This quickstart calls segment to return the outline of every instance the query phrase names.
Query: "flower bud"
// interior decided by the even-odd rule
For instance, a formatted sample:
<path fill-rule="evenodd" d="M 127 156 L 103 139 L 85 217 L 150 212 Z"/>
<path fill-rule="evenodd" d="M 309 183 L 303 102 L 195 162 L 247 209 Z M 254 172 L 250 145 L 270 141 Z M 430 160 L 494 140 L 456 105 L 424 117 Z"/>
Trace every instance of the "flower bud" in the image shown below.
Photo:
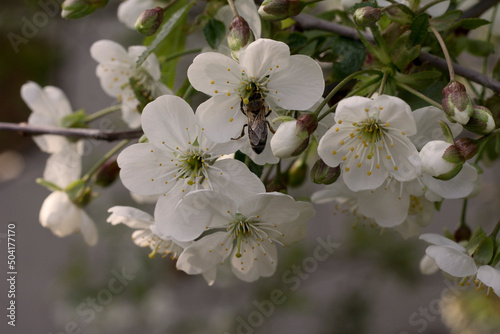
<path fill-rule="evenodd" d="M 306 178 L 307 174 L 307 165 L 304 160 L 300 159 L 294 162 L 290 168 L 288 172 L 288 185 L 291 187 L 298 187 L 303 184 Z"/>
<path fill-rule="evenodd" d="M 286 182 L 283 177 L 285 175 L 282 175 L 278 178 L 274 177 L 273 179 L 268 182 L 265 186 L 266 190 L 266 192 L 280 192 L 286 194 L 287 194 L 287 186 Z"/>
<path fill-rule="evenodd" d="M 303 9 L 306 5 L 319 1 L 293 0 L 265 0 L 261 5 L 258 11 L 262 19 L 268 20 L 272 21 L 283 20 L 291 16 L 298 15 Z"/>
<path fill-rule="evenodd" d="M 146 36 L 150 36 L 156 33 L 161 24 L 163 20 L 163 10 L 161 7 L 157 7 L 153 9 L 144 10 L 138 18 L 135 24 L 135 29 L 141 34 Z"/>
<path fill-rule="evenodd" d="M 107 4 L 108 0 L 65 0 L 61 5 L 62 9 L 61 16 L 67 19 L 78 19 L 93 13 L 97 9 L 103 7 Z"/>
<path fill-rule="evenodd" d="M 474 133 L 478 134 L 485 135 L 489 133 L 495 129 L 495 122 L 492 114 L 489 109 L 483 106 L 474 106 L 473 114 L 471 116 L 467 124 L 464 125 L 464 128 Z"/>
<path fill-rule="evenodd" d="M 120 170 L 118 166 L 116 157 L 110 159 L 101 166 L 98 170 L 93 176 L 93 181 L 97 186 L 105 187 L 109 186 L 118 178 Z"/>
<path fill-rule="evenodd" d="M 462 225 L 464 226 L 460 226 L 454 233 L 454 238 L 456 241 L 458 243 L 462 241 L 466 241 L 470 240 L 472 233 L 471 229 L 466 225 Z"/>
<path fill-rule="evenodd" d="M 255 40 L 254 34 L 250 28 L 248 22 L 244 18 L 240 16 L 233 17 L 233 19 L 229 27 L 229 33 L 227 38 L 228 40 L 228 44 L 230 48 L 233 52 L 237 52 L 242 48 L 246 46 Z"/>
<path fill-rule="evenodd" d="M 464 85 L 456 81 L 452 81 L 442 91 L 443 95 L 442 104 L 444 110 L 449 120 L 453 122 L 457 122 L 463 125 L 467 124 L 470 118 L 474 112 L 474 107 L 470 98 L 467 93 Z"/>
<path fill-rule="evenodd" d="M 419 154 L 421 159 L 421 165 L 422 171 L 438 179 L 445 180 L 449 180 L 458 174 L 462 168 L 463 164 L 465 160 L 456 146 L 440 140 L 435 140 L 427 143 L 422 149 Z"/>
<path fill-rule="evenodd" d="M 319 159 L 314 165 L 311 170 L 310 175 L 312 181 L 317 184 L 324 184 L 326 185 L 334 183 L 338 179 L 341 174 L 341 169 L 339 166 L 331 167 L 325 164 L 322 159 Z"/>
<path fill-rule="evenodd" d="M 372 27 L 378 22 L 381 17 L 381 13 L 379 9 L 373 7 L 367 6 L 365 7 L 361 7 L 356 10 L 353 15 L 353 19 L 357 26 L 361 28 Z"/>
<path fill-rule="evenodd" d="M 455 142 L 455 145 L 458 149 L 460 153 L 465 160 L 468 160 L 475 156 L 479 149 L 479 146 L 476 141 L 473 140 L 469 138 L 461 138 Z"/>
<path fill-rule="evenodd" d="M 309 143 L 309 136 L 303 137 L 296 135 L 297 121 L 290 121 L 288 122 L 281 123 L 273 137 L 271 138 L 270 145 L 274 155 L 280 158 L 286 158 L 299 155 L 301 153 L 306 149 Z"/>
<path fill-rule="evenodd" d="M 296 125 L 296 134 L 297 136 L 302 138 L 306 138 L 312 134 L 316 130 L 318 126 L 318 122 L 316 117 L 314 115 L 310 114 L 303 114 L 298 117 Z"/>
<path fill-rule="evenodd" d="M 80 179 L 73 182 L 67 186 L 64 190 L 68 196 L 71 201 L 72 202 L 79 207 L 84 207 L 89 204 L 92 198 L 92 194 L 91 187 L 87 186 L 85 180 Z"/>

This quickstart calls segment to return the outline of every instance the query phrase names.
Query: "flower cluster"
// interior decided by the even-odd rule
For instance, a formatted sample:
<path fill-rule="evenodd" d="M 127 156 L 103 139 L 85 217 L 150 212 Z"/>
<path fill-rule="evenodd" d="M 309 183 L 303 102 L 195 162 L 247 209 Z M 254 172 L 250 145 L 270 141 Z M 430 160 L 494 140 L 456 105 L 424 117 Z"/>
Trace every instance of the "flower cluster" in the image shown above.
<path fill-rule="evenodd" d="M 81 110 L 74 112 L 62 90 L 50 86 L 43 88 L 30 81 L 21 88 L 21 96 L 32 111 L 28 124 L 68 130 L 86 128 L 93 120 L 120 109 L 121 118 L 138 140 L 133 143 L 123 140 L 82 175 L 82 141 L 46 133 L 33 138 L 42 151 L 50 154 L 41 184 L 53 191 L 40 207 L 40 223 L 60 238 L 79 231 L 90 246 L 97 242 L 97 227 L 83 209 L 96 197 L 93 186 L 107 187 L 118 177 L 136 200 L 154 202 L 154 212 L 112 204 L 107 221 L 112 225 L 123 224 L 133 229 L 132 238 L 137 246 L 151 248 L 150 256 L 170 254 L 178 269 L 190 275 L 202 275 L 209 285 L 215 283 L 218 265 L 227 264 L 237 278 L 249 282 L 275 274 L 278 261 L 278 245 L 287 246 L 306 238 L 307 224 L 315 215 L 313 204 L 329 203 L 360 220 L 400 232 L 404 238 L 417 237 L 430 243 L 421 267 L 427 274 L 439 268 L 446 273 L 500 293 L 499 248 L 496 238 L 500 223 L 488 237 L 480 227 L 472 234 L 463 217 L 453 239 L 422 232 L 445 199 L 467 199 L 480 191 L 482 163 L 500 157 L 498 129 L 498 96 L 471 86 L 455 74 L 446 43 L 452 43 L 452 52 L 484 45 L 442 39 L 441 32 L 454 34 L 456 30 L 473 30 L 486 22 L 470 18 L 456 22 L 456 12 L 450 10 L 450 1 L 381 1 L 375 2 L 343 1 L 343 6 L 357 8 L 340 16 L 358 29 L 370 29 L 371 35 L 359 31 L 360 42 L 309 30 L 308 21 L 296 16 L 315 1 L 265 0 L 258 10 L 252 0 L 211 1 L 191 24 L 186 15 L 194 3 L 168 2 L 157 0 L 125 0 L 118 8 L 118 19 L 147 37 L 144 44 L 125 47 L 108 39 L 99 40 L 90 47 L 90 55 L 97 63 L 96 74 L 103 91 L 119 103 L 88 116 Z M 435 51 L 438 44 L 445 54 L 449 77 L 416 61 L 422 49 Z M 76 18 L 90 14 L 108 2 L 75 0 L 62 4 L 64 18 Z M 201 30 L 208 45 L 202 48 L 183 50 L 187 35 Z M 178 58 L 190 53 L 197 53 L 177 88 Z M 319 185 L 305 188 L 299 197 L 290 195 L 308 179 Z M 440 89 L 423 89 L 430 81 Z M 488 47 L 475 52 L 490 55 Z M 261 19 L 282 22 L 262 24 Z"/>

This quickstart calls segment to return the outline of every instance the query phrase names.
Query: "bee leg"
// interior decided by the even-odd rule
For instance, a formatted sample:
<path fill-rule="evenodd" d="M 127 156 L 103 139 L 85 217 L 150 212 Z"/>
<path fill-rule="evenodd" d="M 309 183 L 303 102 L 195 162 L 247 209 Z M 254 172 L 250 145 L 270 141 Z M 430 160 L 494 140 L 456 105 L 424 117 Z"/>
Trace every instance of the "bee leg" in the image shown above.
<path fill-rule="evenodd" d="M 244 108 L 244 104 L 243 100 L 241 100 L 240 105 L 240 110 L 246 117 L 247 115 Z"/>
<path fill-rule="evenodd" d="M 265 117 L 268 117 L 272 111 L 271 107 L 270 109 L 269 107 L 267 114 L 266 113 Z"/>
<path fill-rule="evenodd" d="M 270 131 L 274 134 L 277 132 L 274 130 L 269 122 L 269 121 L 266 120 L 266 122 L 268 126 Z"/>
<path fill-rule="evenodd" d="M 242 131 L 239 137 L 235 138 L 230 138 L 233 140 L 238 140 L 244 136 L 245 135 L 244 131 L 245 127 L 249 124 L 245 124 L 242 128 Z"/>

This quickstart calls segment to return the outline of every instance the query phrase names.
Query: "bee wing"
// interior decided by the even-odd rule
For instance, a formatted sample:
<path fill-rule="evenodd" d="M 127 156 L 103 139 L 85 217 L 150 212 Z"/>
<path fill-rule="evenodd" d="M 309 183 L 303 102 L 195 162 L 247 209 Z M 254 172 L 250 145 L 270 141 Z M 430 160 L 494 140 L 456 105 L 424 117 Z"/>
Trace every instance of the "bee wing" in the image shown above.
<path fill-rule="evenodd" d="M 265 115 L 266 109 L 264 105 L 257 114 L 248 113 L 248 133 L 251 144 L 256 146 L 261 145 L 265 145 L 267 138 L 267 123 Z"/>

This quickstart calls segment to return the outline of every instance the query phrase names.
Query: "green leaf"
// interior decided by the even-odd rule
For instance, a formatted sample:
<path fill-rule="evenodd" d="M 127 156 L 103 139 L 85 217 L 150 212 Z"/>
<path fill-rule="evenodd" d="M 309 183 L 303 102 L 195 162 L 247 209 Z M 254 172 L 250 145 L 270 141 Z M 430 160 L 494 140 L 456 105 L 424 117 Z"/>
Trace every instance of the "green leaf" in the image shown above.
<path fill-rule="evenodd" d="M 490 24 L 490 21 L 484 19 L 478 18 L 468 18 L 459 21 L 459 25 L 464 28 L 470 30 L 476 29 L 484 25 L 489 24 Z"/>
<path fill-rule="evenodd" d="M 333 45 L 332 52 L 339 57 L 340 60 L 332 64 L 332 69 L 334 80 L 341 80 L 360 69 L 364 62 L 366 57 L 366 50 L 362 43 L 348 38 L 338 36 L 340 37 L 336 37 L 336 41 Z"/>
<path fill-rule="evenodd" d="M 487 56 L 495 52 L 495 48 L 493 44 L 489 42 L 475 39 L 471 39 L 467 37 L 465 37 L 467 41 L 466 46 L 466 50 L 471 54 L 476 56 L 481 57 Z"/>
<path fill-rule="evenodd" d="M 399 70 L 404 71 L 410 62 L 417 58 L 420 54 L 420 49 L 421 51 L 420 45 L 416 45 L 412 47 L 408 47 L 410 43 L 410 32 L 405 32 L 399 37 L 394 46 L 391 50 L 391 55 L 392 61 L 396 66 Z"/>
<path fill-rule="evenodd" d="M 417 88 L 421 87 L 425 87 L 438 80 L 442 76 L 442 72 L 434 70 L 428 70 L 430 71 L 425 71 L 409 74 L 404 74 L 396 71 L 395 78 L 398 82 L 401 82 Z"/>
<path fill-rule="evenodd" d="M 447 142 L 451 144 L 454 144 L 454 140 L 452 132 L 448 124 L 443 121 L 439 121 L 439 123 L 443 132 L 444 135 Z"/>
<path fill-rule="evenodd" d="M 497 247 L 496 251 L 491 262 L 491 266 L 495 266 L 499 261 L 500 263 L 500 247 Z M 496 243 L 498 246 L 499 241 L 497 238 Z"/>
<path fill-rule="evenodd" d="M 481 227 L 482 226 L 478 226 L 472 235 L 469 242 L 466 247 L 467 250 L 469 255 L 472 255 L 476 250 L 479 245 L 486 236 L 486 234 Z"/>
<path fill-rule="evenodd" d="M 86 122 L 86 114 L 85 114 L 83 109 L 81 109 L 77 111 L 62 118 L 61 122 L 61 126 L 65 128 L 85 128 L 87 127 Z"/>
<path fill-rule="evenodd" d="M 500 58 L 495 65 L 493 69 L 492 76 L 492 78 L 498 81 L 500 81 Z"/>
<path fill-rule="evenodd" d="M 486 237 L 481 241 L 476 250 L 473 254 L 474 258 L 474 259 L 477 263 L 482 265 L 487 264 L 489 263 L 493 256 L 494 247 L 493 245 L 493 241 L 490 237 Z"/>
<path fill-rule="evenodd" d="M 409 42 L 411 46 L 422 44 L 425 40 L 427 38 L 429 25 L 429 17 L 425 12 L 416 16 L 415 17 L 410 27 L 411 33 L 410 32 Z"/>
<path fill-rule="evenodd" d="M 137 67 L 141 66 L 146 59 L 156 48 L 169 34 L 181 17 L 193 6 L 194 2 L 189 3 L 189 4 L 175 12 L 167 21 L 163 23 L 159 30 L 154 36 L 154 38 L 151 43 L 146 49 L 140 56 L 137 61 L 136 65 Z"/>
<path fill-rule="evenodd" d="M 458 10 L 454 10 L 448 12 L 437 18 L 432 18 L 430 19 L 430 23 L 436 30 L 440 31 L 444 31 L 449 29 L 453 27 L 461 17 L 462 15 L 462 11 Z"/>
<path fill-rule="evenodd" d="M 308 39 L 304 34 L 296 32 L 292 32 L 288 37 L 286 41 L 286 42 L 292 51 L 293 50 L 297 48 L 300 48 L 305 46 L 308 40 Z"/>
<path fill-rule="evenodd" d="M 219 45 L 224 37 L 226 29 L 224 23 L 214 18 L 210 18 L 204 26 L 203 31 L 205 38 L 207 42 L 212 49 L 216 49 Z"/>

